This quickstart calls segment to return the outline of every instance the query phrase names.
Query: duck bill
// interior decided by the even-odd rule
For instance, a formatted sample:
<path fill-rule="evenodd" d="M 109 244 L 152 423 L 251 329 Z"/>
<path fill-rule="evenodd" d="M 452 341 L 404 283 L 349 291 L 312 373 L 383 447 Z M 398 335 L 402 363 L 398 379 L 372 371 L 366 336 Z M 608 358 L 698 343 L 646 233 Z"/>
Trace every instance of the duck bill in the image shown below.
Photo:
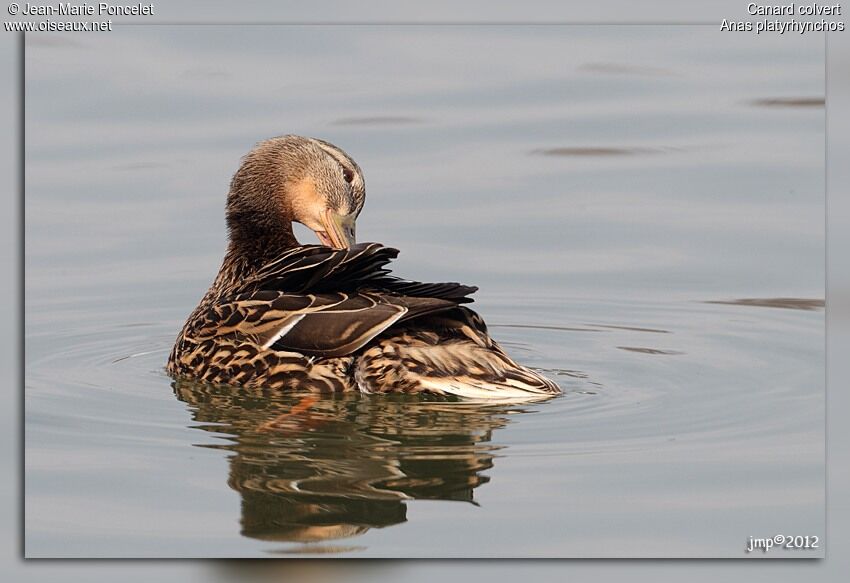
<path fill-rule="evenodd" d="M 342 215 L 329 209 L 322 214 L 322 223 L 325 230 L 324 235 L 317 233 L 320 239 L 325 244 L 338 249 L 348 248 L 355 244 L 355 218 L 350 215 Z"/>

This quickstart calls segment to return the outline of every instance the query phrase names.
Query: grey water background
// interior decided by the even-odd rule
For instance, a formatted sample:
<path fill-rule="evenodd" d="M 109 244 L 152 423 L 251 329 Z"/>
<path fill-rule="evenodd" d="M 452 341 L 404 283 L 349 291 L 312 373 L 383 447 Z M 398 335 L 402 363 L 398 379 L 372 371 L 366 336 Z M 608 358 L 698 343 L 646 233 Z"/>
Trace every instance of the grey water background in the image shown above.
<path fill-rule="evenodd" d="M 719 47 L 711 27 L 359 27 L 125 29 L 107 38 L 31 37 L 27 49 L 26 396 L 27 554 L 31 556 L 235 556 L 328 550 L 340 556 L 742 556 L 749 535 L 823 533 L 823 312 L 812 302 L 734 303 L 739 298 L 823 298 L 823 43 L 820 37 L 732 38 Z M 161 367 L 175 332 L 216 271 L 224 241 L 222 206 L 228 178 L 252 142 L 283 131 L 317 135 L 348 149 L 365 169 L 368 198 L 358 233 L 403 249 L 396 272 L 423 279 L 458 279 L 481 285 L 476 306 L 517 359 L 549 372 L 568 393 L 548 404 L 467 412 L 368 400 L 327 404 L 280 435 L 258 436 L 256 425 L 294 404 L 284 397 L 256 412 L 233 394 L 174 393 Z M 257 491 L 295 512 L 317 500 L 257 485 L 257 471 L 289 480 L 287 464 L 326 477 L 354 456 L 354 477 L 381 481 L 383 496 L 334 490 L 319 493 L 369 529 L 360 535 L 311 546 L 240 535 L 240 521 L 255 518 Z M 440 483 L 470 482 L 449 492 L 436 485 L 428 502 L 414 484 L 386 485 L 399 470 Z"/>

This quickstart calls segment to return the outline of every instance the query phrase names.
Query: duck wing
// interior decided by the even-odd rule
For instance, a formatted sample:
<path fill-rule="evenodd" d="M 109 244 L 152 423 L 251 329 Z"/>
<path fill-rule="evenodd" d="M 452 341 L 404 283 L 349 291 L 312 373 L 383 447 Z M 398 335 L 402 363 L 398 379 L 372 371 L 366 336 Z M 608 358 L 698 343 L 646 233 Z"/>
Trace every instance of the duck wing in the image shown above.
<path fill-rule="evenodd" d="M 315 357 L 338 357 L 352 354 L 394 324 L 418 317 L 447 311 L 472 300 L 466 296 L 478 288 L 455 283 L 419 283 L 392 277 L 384 266 L 399 254 L 397 250 L 374 243 L 367 243 L 340 250 L 314 245 L 296 248 L 259 269 L 255 275 L 245 281 L 235 294 L 209 308 L 196 324 L 192 334 L 197 340 L 247 341 L 266 349 L 293 352 Z"/>
<path fill-rule="evenodd" d="M 368 289 L 392 293 L 397 295 L 445 299 L 457 304 L 473 302 L 468 296 L 479 288 L 454 282 L 426 283 L 406 280 L 390 275 L 386 265 L 398 256 L 399 250 L 376 243 L 361 243 L 346 249 L 335 249 L 318 245 L 307 245 L 295 248 L 259 269 L 254 277 L 245 282 L 244 290 L 277 290 L 295 293 L 334 292 L 344 290 Z"/>
<path fill-rule="evenodd" d="M 266 349 L 285 351 L 320 357 L 336 357 L 349 355 L 397 322 L 454 308 L 456 303 L 435 298 L 414 298 L 400 297 L 371 292 L 310 294 L 304 295 L 264 290 L 241 295 L 211 308 L 202 319 L 202 323 L 193 335 L 198 340 L 204 341 L 212 339 L 246 341 Z"/>

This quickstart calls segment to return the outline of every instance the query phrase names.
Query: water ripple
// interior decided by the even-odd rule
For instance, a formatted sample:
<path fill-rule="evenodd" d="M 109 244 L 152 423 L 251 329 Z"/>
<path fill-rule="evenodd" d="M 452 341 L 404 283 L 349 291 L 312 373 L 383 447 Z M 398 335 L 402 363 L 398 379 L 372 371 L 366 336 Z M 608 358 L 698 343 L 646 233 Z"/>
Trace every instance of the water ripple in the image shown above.
<path fill-rule="evenodd" d="M 775 298 L 744 298 L 729 300 L 719 300 L 705 301 L 705 303 L 712 304 L 731 305 L 757 307 L 764 307 L 811 311 L 821 309 L 825 307 L 825 302 L 823 299 L 811 298 L 785 298 L 777 297 Z"/>

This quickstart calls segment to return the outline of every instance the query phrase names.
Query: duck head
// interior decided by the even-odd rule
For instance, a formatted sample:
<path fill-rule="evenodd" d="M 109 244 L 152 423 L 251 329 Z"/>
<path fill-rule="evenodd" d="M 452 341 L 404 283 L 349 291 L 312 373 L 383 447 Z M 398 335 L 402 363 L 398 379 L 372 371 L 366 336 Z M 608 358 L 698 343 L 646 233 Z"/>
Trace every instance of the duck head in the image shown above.
<path fill-rule="evenodd" d="M 227 222 L 232 242 L 243 247 L 288 247 L 299 245 L 292 232 L 292 222 L 301 223 L 313 231 L 322 244 L 336 248 L 346 248 L 355 244 L 355 223 L 365 201 L 365 185 L 361 170 L 351 157 L 341 149 L 325 141 L 294 135 L 285 135 L 260 142 L 246 155 L 231 182 L 227 203 Z"/>

